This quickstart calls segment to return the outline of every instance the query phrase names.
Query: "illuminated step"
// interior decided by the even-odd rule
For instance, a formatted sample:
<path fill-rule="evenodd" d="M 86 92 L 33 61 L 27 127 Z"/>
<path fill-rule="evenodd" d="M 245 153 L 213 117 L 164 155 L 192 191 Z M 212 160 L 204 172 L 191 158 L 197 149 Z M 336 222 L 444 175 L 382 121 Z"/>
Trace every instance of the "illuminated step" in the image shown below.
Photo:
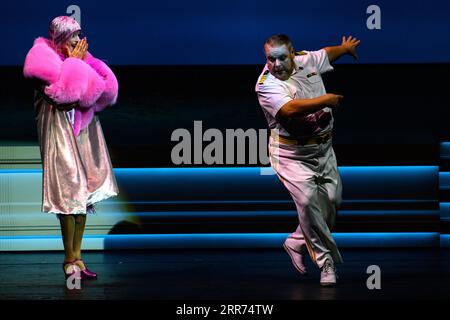
<path fill-rule="evenodd" d="M 450 160 L 450 142 L 444 142 L 440 143 L 440 155 L 441 159 Z"/>
<path fill-rule="evenodd" d="M 235 233 L 233 234 L 161 234 L 121 235 L 88 235 L 83 240 L 83 250 L 143 249 L 199 248 L 280 248 L 288 233 Z M 398 233 L 332 233 L 339 247 L 356 248 L 366 247 L 375 248 L 402 247 L 440 247 L 440 237 L 439 233 L 430 232 Z M 0 237 L 0 251 L 26 251 L 59 250 L 63 249 L 61 237 L 55 236 L 38 237 L 34 236 L 22 237 Z"/>
<path fill-rule="evenodd" d="M 22 146 L 18 145 L 0 145 L 0 169 L 39 169 L 42 167 L 41 162 L 41 158 L 39 146 L 33 145 L 26 145 Z"/>
<path fill-rule="evenodd" d="M 114 170 L 122 196 L 118 200 L 133 203 L 141 203 L 146 202 L 157 203 L 206 202 L 223 202 L 282 201 L 291 200 L 290 196 L 278 179 L 276 175 L 261 175 L 261 167 L 246 167 L 244 168 L 150 168 L 118 169 Z M 390 166 L 388 167 L 339 167 L 344 186 L 343 198 L 349 203 L 354 202 L 399 202 L 438 201 L 439 179 L 438 166 Z M 0 184 L 2 191 L 0 202 L 40 202 L 41 188 L 42 170 L 35 170 L 1 169 L 0 174 Z"/>

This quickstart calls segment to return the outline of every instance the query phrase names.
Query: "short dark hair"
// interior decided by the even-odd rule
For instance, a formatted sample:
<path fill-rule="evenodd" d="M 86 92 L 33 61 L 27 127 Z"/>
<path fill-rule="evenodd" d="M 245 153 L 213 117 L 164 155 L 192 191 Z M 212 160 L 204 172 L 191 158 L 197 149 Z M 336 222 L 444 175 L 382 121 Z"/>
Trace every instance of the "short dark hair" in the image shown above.
<path fill-rule="evenodd" d="M 293 48 L 292 42 L 288 36 L 284 34 L 275 34 L 266 39 L 264 45 L 265 46 L 266 44 L 270 46 L 280 46 L 285 45 L 289 48 Z"/>

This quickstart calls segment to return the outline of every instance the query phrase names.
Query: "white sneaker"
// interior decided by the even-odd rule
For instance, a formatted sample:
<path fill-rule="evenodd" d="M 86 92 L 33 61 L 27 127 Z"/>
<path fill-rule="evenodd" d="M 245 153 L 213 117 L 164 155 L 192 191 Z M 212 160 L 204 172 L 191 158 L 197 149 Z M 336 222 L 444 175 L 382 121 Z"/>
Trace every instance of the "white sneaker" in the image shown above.
<path fill-rule="evenodd" d="M 331 259 L 327 259 L 321 269 L 320 280 L 320 284 L 323 286 L 332 286 L 336 285 L 337 276 L 333 261 Z"/>

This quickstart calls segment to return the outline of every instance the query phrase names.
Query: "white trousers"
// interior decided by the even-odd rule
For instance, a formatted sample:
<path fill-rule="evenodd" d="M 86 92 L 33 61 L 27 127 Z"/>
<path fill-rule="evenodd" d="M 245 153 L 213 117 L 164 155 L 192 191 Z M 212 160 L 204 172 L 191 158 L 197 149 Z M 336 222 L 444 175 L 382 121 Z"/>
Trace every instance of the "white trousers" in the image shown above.
<path fill-rule="evenodd" d="M 305 253 L 305 247 L 314 263 L 321 269 L 327 258 L 331 258 L 334 263 L 342 263 L 342 258 L 329 230 L 335 225 L 336 211 L 341 202 L 342 196 L 342 185 L 337 166 L 336 158 L 332 146 L 332 138 L 325 144 L 303 146 L 286 144 L 271 136 L 269 142 L 269 152 L 271 165 L 281 181 L 290 193 L 295 203 L 299 219 L 299 224 L 295 232 L 289 235 L 286 244 L 298 252 Z"/>

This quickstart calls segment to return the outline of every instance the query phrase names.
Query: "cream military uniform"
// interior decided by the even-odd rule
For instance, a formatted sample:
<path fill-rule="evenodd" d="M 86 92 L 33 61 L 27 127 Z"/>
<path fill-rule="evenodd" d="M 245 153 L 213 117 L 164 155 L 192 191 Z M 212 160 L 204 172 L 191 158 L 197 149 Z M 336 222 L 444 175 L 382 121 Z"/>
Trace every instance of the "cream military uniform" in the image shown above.
<path fill-rule="evenodd" d="M 320 269 L 324 264 L 326 259 L 332 258 L 334 263 L 341 263 L 342 259 L 335 242 L 329 229 L 334 225 L 337 207 L 341 201 L 342 188 L 336 160 L 332 145 L 331 133 L 333 126 L 333 116 L 330 108 L 326 107 L 299 120 L 296 126 L 295 135 L 287 131 L 276 119 L 276 115 L 283 105 L 294 99 L 304 99 L 313 98 L 327 94 L 320 74 L 334 69 L 329 62 L 326 51 L 322 49 L 318 51 L 303 51 L 294 58 L 295 65 L 293 73 L 288 80 L 284 81 L 278 79 L 269 72 L 266 65 L 256 84 L 256 90 L 259 102 L 266 117 L 271 133 L 269 144 L 269 152 L 271 164 L 281 181 L 291 194 L 297 209 L 299 220 L 299 224 L 295 232 L 289 235 L 286 244 L 296 251 L 303 253 L 307 249 L 313 261 Z M 329 137 L 318 141 L 319 136 Z"/>

